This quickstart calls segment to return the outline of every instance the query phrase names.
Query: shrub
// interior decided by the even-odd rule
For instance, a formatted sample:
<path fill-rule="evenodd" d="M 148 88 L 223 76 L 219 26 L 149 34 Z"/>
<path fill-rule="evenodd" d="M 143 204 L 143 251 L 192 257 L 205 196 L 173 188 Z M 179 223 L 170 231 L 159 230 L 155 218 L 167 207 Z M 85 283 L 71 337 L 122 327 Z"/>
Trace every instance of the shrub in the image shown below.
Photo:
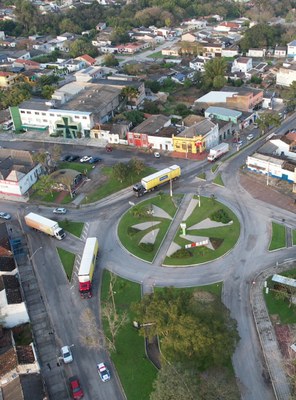
<path fill-rule="evenodd" d="M 154 249 L 154 244 L 150 243 L 146 243 L 142 242 L 143 243 L 140 243 L 139 247 L 143 250 L 149 253 L 151 253 Z"/>
<path fill-rule="evenodd" d="M 133 236 L 139 232 L 139 230 L 133 227 L 128 227 L 128 234 L 129 236 Z"/>
<path fill-rule="evenodd" d="M 170 258 L 187 258 L 192 257 L 192 253 L 187 249 L 180 249 L 178 250 L 170 256 L 172 257 Z"/>
<path fill-rule="evenodd" d="M 210 241 L 214 249 L 215 250 L 219 248 L 223 242 L 224 240 L 220 238 L 210 238 Z"/>
<path fill-rule="evenodd" d="M 231 219 L 225 210 L 221 209 L 220 209 L 215 212 L 211 214 L 210 219 L 214 221 L 223 223 L 225 224 L 231 221 Z"/>

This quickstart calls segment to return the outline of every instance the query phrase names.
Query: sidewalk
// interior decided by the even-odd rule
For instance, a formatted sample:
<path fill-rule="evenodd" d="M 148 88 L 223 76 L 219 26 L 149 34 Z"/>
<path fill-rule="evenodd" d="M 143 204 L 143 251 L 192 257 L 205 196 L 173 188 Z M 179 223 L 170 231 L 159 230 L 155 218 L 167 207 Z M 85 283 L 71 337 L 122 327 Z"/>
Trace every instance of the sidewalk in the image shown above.
<path fill-rule="evenodd" d="M 30 319 L 31 326 L 33 334 L 35 348 L 43 379 L 48 395 L 51 400 L 66 400 L 69 398 L 67 389 L 65 383 L 65 379 L 63 366 L 59 362 L 57 356 L 57 347 L 53 328 L 48 315 L 43 296 L 40 290 L 38 281 L 30 257 L 25 237 L 18 223 L 6 224 L 11 227 L 10 232 L 10 239 L 21 239 L 23 247 L 24 253 L 20 255 L 15 255 L 15 259 L 19 270 L 20 282 L 24 296 L 26 305 Z"/>

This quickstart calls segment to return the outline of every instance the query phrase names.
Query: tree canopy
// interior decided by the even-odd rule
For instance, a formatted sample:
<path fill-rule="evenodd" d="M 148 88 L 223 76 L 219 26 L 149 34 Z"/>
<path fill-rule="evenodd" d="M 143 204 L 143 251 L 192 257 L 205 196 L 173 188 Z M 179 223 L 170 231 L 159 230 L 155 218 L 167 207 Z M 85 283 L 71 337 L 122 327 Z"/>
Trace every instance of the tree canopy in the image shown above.
<path fill-rule="evenodd" d="M 282 26 L 278 25 L 273 26 L 263 23 L 254 26 L 246 31 L 244 36 L 240 42 L 241 51 L 245 52 L 252 48 L 259 48 L 263 47 L 264 48 L 273 47 L 278 44 L 287 44 L 282 42 L 282 37 L 284 30 Z"/>

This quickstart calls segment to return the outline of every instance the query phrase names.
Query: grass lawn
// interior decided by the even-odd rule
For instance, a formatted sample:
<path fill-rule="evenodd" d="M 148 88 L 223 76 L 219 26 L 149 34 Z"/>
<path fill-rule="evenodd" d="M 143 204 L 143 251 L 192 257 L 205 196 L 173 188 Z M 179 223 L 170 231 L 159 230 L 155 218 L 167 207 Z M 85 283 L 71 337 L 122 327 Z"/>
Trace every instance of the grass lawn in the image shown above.
<path fill-rule="evenodd" d="M 156 369 L 146 357 L 143 337 L 139 336 L 138 331 L 131 325 L 134 318 L 133 314 L 130 308 L 131 303 L 140 301 L 141 297 L 140 285 L 117 277 L 114 287 L 114 297 L 116 306 L 119 313 L 126 311 L 128 314 L 129 320 L 128 324 L 124 326 L 120 329 L 116 338 L 116 352 L 111 353 L 111 358 L 114 363 L 128 400 L 148 400 L 152 389 L 152 384 L 156 377 L 157 373 Z M 109 271 L 104 271 L 102 280 L 101 297 L 102 303 L 108 299 L 109 284 L 111 275 Z M 107 321 L 103 319 L 103 327 L 104 331 L 108 336 L 108 326 Z"/>
<path fill-rule="evenodd" d="M 296 305 L 289 306 L 289 302 L 288 299 L 281 298 L 277 293 L 273 291 L 276 283 L 272 281 L 271 277 L 267 280 L 268 284 L 268 288 L 270 289 L 267 295 L 264 288 L 264 295 L 269 314 L 278 316 L 282 324 L 296 324 Z M 296 269 L 288 271 L 286 271 L 279 274 L 285 276 L 296 279 Z"/>
<path fill-rule="evenodd" d="M 224 182 L 223 181 L 220 173 L 218 174 L 216 174 L 218 175 L 214 178 L 213 183 L 218 184 L 216 185 L 224 186 Z"/>
<path fill-rule="evenodd" d="M 65 218 L 63 221 L 59 221 L 59 224 L 63 229 L 80 238 L 84 225 L 84 223 L 80 222 L 76 222 L 70 221 Z"/>
<path fill-rule="evenodd" d="M 61 248 L 57 248 L 58 254 L 67 276 L 69 281 L 71 280 L 72 274 L 75 258 L 75 254 L 69 252 Z"/>
<path fill-rule="evenodd" d="M 81 173 L 87 174 L 88 172 L 92 170 L 93 165 L 86 163 L 68 162 L 60 162 L 58 166 L 59 169 L 69 169 L 77 171 Z"/>
<path fill-rule="evenodd" d="M 205 291 L 203 292 L 208 292 L 215 295 L 221 299 L 221 297 L 223 286 L 223 282 L 218 282 L 213 284 L 196 287 L 183 288 L 183 290 L 185 290 L 191 292 L 200 292 Z M 161 287 L 155 287 L 154 290 L 156 291 L 160 291 L 164 289 Z M 178 288 L 175 289 L 178 290 Z"/>
<path fill-rule="evenodd" d="M 214 164 L 211 169 L 212 173 L 213 173 L 217 170 L 218 166 L 218 164 Z"/>
<path fill-rule="evenodd" d="M 181 196 L 174 196 L 175 204 L 169 196 L 162 194 L 148 200 L 144 201 L 127 211 L 122 218 L 118 226 L 118 235 L 120 240 L 124 247 L 133 254 L 142 259 L 148 261 L 152 261 L 171 223 L 171 219 L 157 217 L 148 214 L 149 206 L 154 205 L 164 209 L 172 218 L 177 210 L 175 203 L 179 202 L 181 200 Z M 155 242 L 149 249 L 145 249 L 139 246 L 141 240 L 146 234 L 155 229 L 159 229 Z M 150 227 L 144 230 L 139 230 L 132 228 L 133 226 L 145 222 L 151 223 Z M 153 226 L 152 223 L 159 221 L 160 223 Z M 136 210 L 140 210 L 140 214 L 136 215 Z"/>
<path fill-rule="evenodd" d="M 199 174 L 198 177 L 200 179 L 206 180 L 206 174 L 207 173 L 203 172 Z"/>
<path fill-rule="evenodd" d="M 161 51 L 157 51 L 159 52 L 152 53 L 152 54 L 147 57 L 149 58 L 164 58 L 164 56 L 163 56 Z"/>
<path fill-rule="evenodd" d="M 35 191 L 34 193 L 30 194 L 30 200 L 36 200 L 44 202 L 53 203 L 55 203 L 57 198 L 58 197 L 60 193 L 58 192 L 46 193 L 39 191 Z"/>
<path fill-rule="evenodd" d="M 33 342 L 32 335 L 31 325 L 28 323 L 12 328 L 14 340 L 15 340 L 15 344 L 18 346 L 31 345 L 29 344 Z"/>
<path fill-rule="evenodd" d="M 236 216 L 228 207 L 212 198 L 201 197 L 201 207 L 196 207 L 193 212 L 186 221 L 187 228 L 192 226 L 210 217 L 212 213 L 221 209 L 225 211 L 233 222 L 231 225 L 228 225 L 214 228 L 187 230 L 187 234 L 206 237 L 211 239 L 214 250 L 203 246 L 199 247 L 191 248 L 187 256 L 183 256 L 182 258 L 166 257 L 164 264 L 167 265 L 193 265 L 213 260 L 221 256 L 233 248 L 238 239 L 240 232 L 240 225 Z M 181 231 L 179 229 L 173 241 L 178 244 L 183 248 L 188 244 L 192 242 L 180 237 Z"/>
<path fill-rule="evenodd" d="M 280 249 L 286 246 L 286 231 L 285 226 L 274 222 L 272 222 L 272 236 L 269 248 L 270 252 L 272 250 Z"/>
<path fill-rule="evenodd" d="M 296 230 L 294 230 L 292 231 L 293 239 L 293 245 L 296 245 Z"/>
<path fill-rule="evenodd" d="M 149 167 L 145 168 L 142 174 L 138 175 L 135 173 L 129 176 L 128 180 L 121 182 L 114 178 L 112 172 L 112 167 L 103 166 L 101 169 L 101 173 L 107 178 L 105 183 L 102 183 L 99 187 L 95 188 L 93 192 L 89 193 L 84 199 L 83 204 L 87 204 L 92 203 L 108 196 L 118 191 L 134 184 L 140 181 L 144 177 L 156 172 L 156 169 Z M 132 194 L 132 187 L 131 192 Z"/>

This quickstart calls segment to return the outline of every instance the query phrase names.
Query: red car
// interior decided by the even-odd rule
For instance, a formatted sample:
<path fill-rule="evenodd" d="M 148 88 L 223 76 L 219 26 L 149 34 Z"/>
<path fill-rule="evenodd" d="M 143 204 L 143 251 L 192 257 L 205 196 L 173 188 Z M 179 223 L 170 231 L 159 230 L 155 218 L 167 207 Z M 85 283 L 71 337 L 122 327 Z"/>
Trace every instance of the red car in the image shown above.
<path fill-rule="evenodd" d="M 84 397 L 84 393 L 80 385 L 79 379 L 77 377 L 73 376 L 74 377 L 69 378 L 70 387 L 72 398 L 75 400 L 79 400 L 83 398 Z"/>
<path fill-rule="evenodd" d="M 108 145 L 105 147 L 106 152 L 112 152 L 113 150 L 112 146 Z"/>

